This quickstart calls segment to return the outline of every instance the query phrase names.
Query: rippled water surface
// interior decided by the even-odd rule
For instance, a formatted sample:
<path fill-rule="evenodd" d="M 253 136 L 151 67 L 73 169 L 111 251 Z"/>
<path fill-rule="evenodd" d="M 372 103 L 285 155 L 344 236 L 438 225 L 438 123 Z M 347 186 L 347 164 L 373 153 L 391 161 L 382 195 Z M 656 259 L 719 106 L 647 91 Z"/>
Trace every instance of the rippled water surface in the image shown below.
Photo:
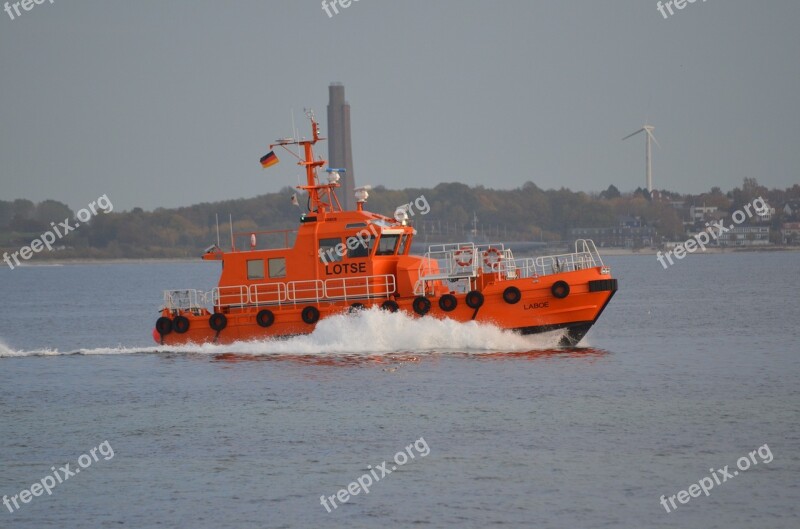
<path fill-rule="evenodd" d="M 800 253 L 692 255 L 665 272 L 652 255 L 608 258 L 621 289 L 579 349 L 556 350 L 558 336 L 518 337 L 491 327 L 427 321 L 372 312 L 323 321 L 313 335 L 281 341 L 165 350 L 150 339 L 162 289 L 213 287 L 218 270 L 210 263 L 84 265 L 0 269 L 0 495 L 14 496 L 68 463 L 79 469 L 78 458 L 107 440 L 114 457 L 101 456 L 88 467 L 12 512 L 0 504 L 0 527 L 27 528 L 97 527 L 298 528 L 335 527 L 704 527 L 708 528 L 799 527 L 800 413 Z M 768 463 L 757 455 L 757 464 L 668 513 L 658 501 L 693 484 L 766 444 L 774 458 Z M 386 461 L 397 469 L 328 513 L 319 496 L 332 496 Z M 398 466 L 392 459 L 416 441 L 430 451 Z"/>

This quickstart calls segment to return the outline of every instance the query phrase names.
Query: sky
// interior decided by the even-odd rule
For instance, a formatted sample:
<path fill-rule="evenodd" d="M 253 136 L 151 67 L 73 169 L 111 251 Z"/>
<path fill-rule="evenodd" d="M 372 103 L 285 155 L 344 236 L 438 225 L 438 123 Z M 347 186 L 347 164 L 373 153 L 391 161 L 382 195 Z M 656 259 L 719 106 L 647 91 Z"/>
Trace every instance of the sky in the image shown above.
<path fill-rule="evenodd" d="M 698 0 L 664 19 L 655 0 L 502 0 L 358 0 L 329 17 L 318 0 L 136 0 L 47 0 L 18 15 L 0 11 L 0 199 L 60 200 L 77 209 L 106 194 L 118 210 L 180 206 L 254 196 L 300 183 L 301 170 L 288 155 L 268 170 L 258 163 L 274 139 L 292 135 L 292 112 L 301 134 L 311 135 L 302 109 L 313 108 L 325 133 L 328 84 L 342 81 L 351 109 L 354 172 L 358 186 L 427 187 L 446 181 L 510 190 L 530 181 L 541 187 L 600 192 L 611 184 L 626 192 L 645 185 L 644 135 L 621 141 L 649 121 L 660 144 L 653 153 L 654 187 L 693 194 L 718 186 L 729 191 L 751 176 L 770 188 L 800 184 L 800 1 Z M 326 145 L 316 151 L 327 158 Z"/>

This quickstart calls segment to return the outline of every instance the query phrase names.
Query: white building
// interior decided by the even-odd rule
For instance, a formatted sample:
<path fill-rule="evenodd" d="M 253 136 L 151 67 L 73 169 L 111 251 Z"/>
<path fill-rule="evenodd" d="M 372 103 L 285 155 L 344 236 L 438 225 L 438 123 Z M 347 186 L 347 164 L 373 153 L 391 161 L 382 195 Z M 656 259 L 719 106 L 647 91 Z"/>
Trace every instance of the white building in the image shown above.
<path fill-rule="evenodd" d="M 775 214 L 777 210 L 773 207 L 771 207 L 767 204 L 765 208 L 755 211 L 754 220 L 757 222 L 770 222 Z"/>
<path fill-rule="evenodd" d="M 736 247 L 755 246 L 761 246 L 770 244 L 769 240 L 770 228 L 767 226 L 737 226 L 724 233 L 719 235 L 718 242 L 719 246 L 732 246 Z"/>
<path fill-rule="evenodd" d="M 718 211 L 718 207 L 712 206 L 707 206 L 690 206 L 689 211 L 690 221 L 694 222 L 697 221 L 702 221 L 706 220 L 707 215 Z"/>
<path fill-rule="evenodd" d="M 800 222 L 794 222 L 792 223 L 783 223 L 781 231 L 783 243 L 788 245 L 793 244 L 795 245 L 800 244 Z"/>

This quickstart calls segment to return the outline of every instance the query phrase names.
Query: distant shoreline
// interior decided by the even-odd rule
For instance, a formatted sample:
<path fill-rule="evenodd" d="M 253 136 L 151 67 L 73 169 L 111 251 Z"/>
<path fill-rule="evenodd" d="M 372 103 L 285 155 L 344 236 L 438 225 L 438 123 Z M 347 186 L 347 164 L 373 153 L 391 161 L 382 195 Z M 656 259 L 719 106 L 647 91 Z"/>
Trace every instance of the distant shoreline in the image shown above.
<path fill-rule="evenodd" d="M 203 260 L 199 256 L 192 258 L 177 258 L 173 257 L 167 258 L 58 258 L 33 260 L 25 262 L 21 267 L 39 267 L 93 264 L 99 265 L 112 264 L 148 264 L 171 263 L 195 263 Z M 800 252 L 800 246 L 779 246 L 764 248 L 708 248 L 704 251 L 697 251 L 693 255 L 708 254 L 760 253 L 789 252 Z M 601 257 L 610 256 L 647 255 L 652 256 L 663 250 L 647 248 L 638 250 L 619 248 L 598 248 Z M 568 253 L 563 250 L 553 249 L 547 249 L 543 251 L 534 253 L 526 252 L 516 252 L 521 256 L 536 255 L 550 255 Z"/>
<path fill-rule="evenodd" d="M 108 264 L 146 264 L 169 263 L 182 263 L 199 262 L 202 260 L 199 258 L 68 258 L 64 259 L 60 258 L 33 260 L 28 261 L 20 265 L 19 268 L 21 268 L 80 265 L 89 264 L 97 264 L 101 265 Z"/>
<path fill-rule="evenodd" d="M 778 246 L 774 247 L 750 247 L 720 248 L 716 247 L 708 248 L 694 252 L 693 255 L 704 254 L 721 254 L 744 253 L 762 253 L 785 252 L 796 252 L 800 251 L 800 246 L 796 247 Z M 639 250 L 635 250 L 619 248 L 597 248 L 601 256 L 610 255 L 656 255 L 659 251 L 666 254 L 666 250 L 647 248 Z"/>

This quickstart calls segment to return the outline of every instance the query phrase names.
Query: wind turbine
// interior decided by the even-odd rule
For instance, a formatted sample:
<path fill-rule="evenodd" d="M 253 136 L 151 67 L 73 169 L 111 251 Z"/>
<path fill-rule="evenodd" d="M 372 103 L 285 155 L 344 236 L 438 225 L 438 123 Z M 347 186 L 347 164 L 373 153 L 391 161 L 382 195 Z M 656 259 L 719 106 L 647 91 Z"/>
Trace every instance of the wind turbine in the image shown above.
<path fill-rule="evenodd" d="M 642 128 L 622 139 L 623 141 L 636 135 L 642 132 L 646 132 L 646 185 L 648 192 L 652 193 L 653 189 L 651 156 L 651 138 L 660 148 L 660 146 L 652 133 L 655 127 L 646 123 Z"/>

